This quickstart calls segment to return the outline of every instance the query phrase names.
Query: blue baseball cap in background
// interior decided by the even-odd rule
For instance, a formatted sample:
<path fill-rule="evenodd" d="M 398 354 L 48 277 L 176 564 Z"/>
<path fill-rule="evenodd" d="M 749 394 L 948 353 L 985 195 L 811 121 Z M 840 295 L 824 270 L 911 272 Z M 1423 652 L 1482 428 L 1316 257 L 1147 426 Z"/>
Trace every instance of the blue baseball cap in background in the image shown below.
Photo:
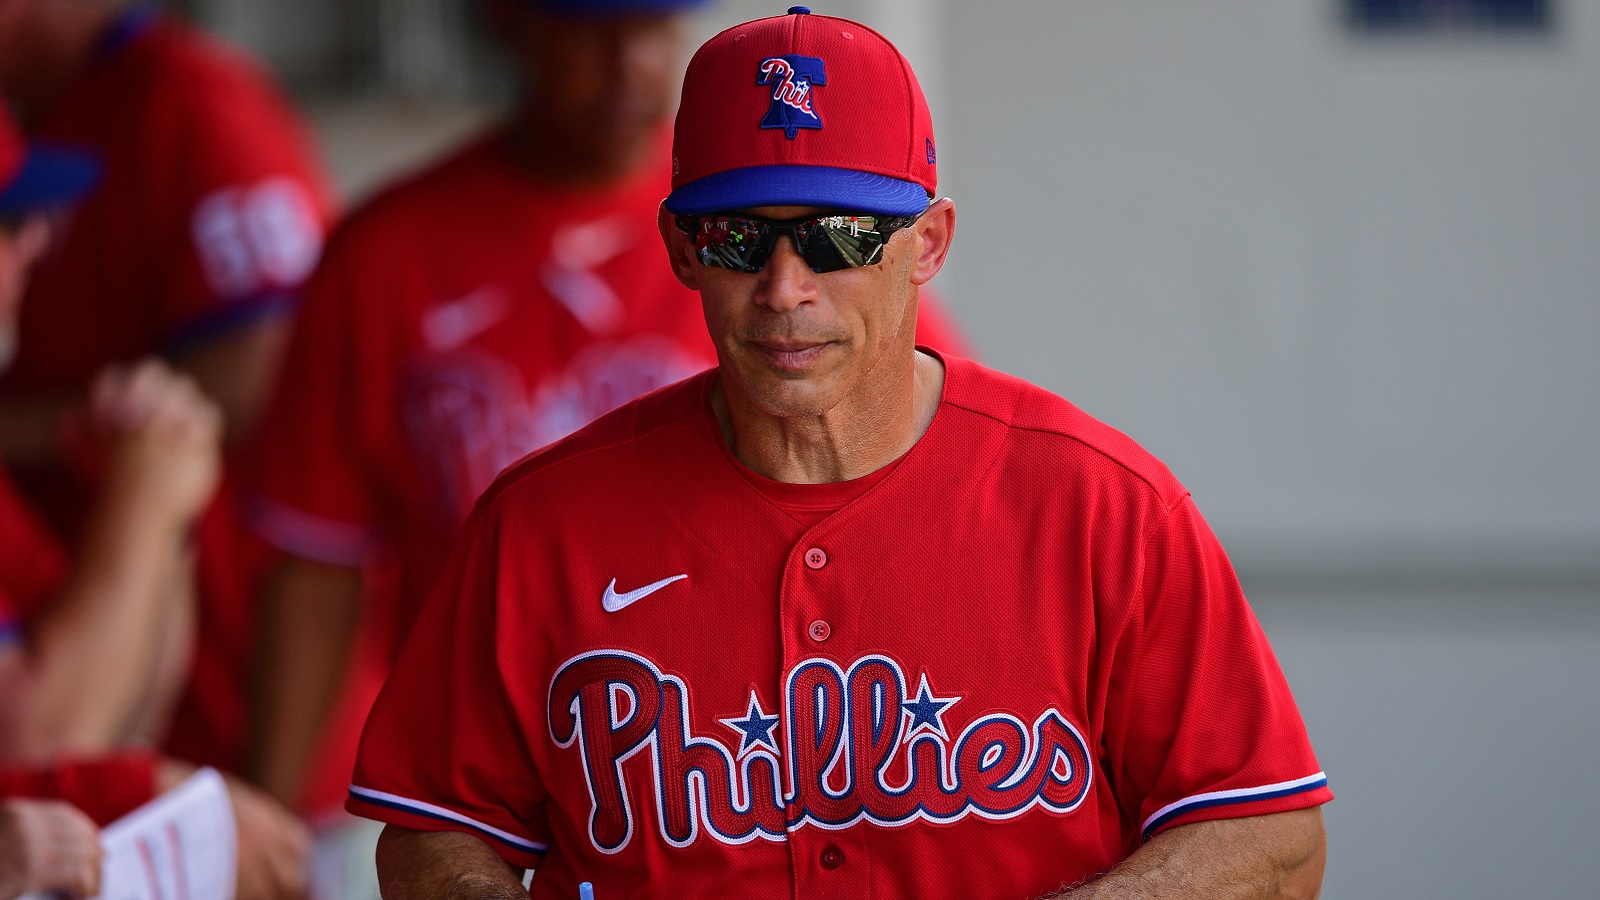
<path fill-rule="evenodd" d="M 99 181 L 101 167 L 96 158 L 88 153 L 27 142 L 5 111 L 0 108 L 0 216 L 11 217 L 68 203 L 81 197 Z"/>

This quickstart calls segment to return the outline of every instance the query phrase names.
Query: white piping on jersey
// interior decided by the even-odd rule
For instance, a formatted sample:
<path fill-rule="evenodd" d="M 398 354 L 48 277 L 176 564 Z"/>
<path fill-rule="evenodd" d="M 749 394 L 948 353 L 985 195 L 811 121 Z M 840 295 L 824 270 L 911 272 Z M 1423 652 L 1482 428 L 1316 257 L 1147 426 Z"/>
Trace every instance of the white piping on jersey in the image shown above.
<path fill-rule="evenodd" d="M 541 854 L 548 852 L 549 845 L 519 837 L 449 809 L 392 794 L 360 787 L 352 783 L 348 790 L 355 797 L 383 805 L 409 809 L 435 817 L 445 819 L 469 826 L 494 836 L 518 848 Z"/>
<path fill-rule="evenodd" d="M 277 549 L 320 562 L 353 567 L 364 565 L 377 542 L 376 530 L 307 513 L 256 494 L 247 502 L 247 515 L 253 532 Z"/>
<path fill-rule="evenodd" d="M 1152 814 L 1143 824 L 1141 834 L 1147 834 L 1154 823 L 1170 816 L 1176 811 L 1191 806 L 1208 806 L 1248 802 L 1259 797 L 1265 799 L 1264 795 L 1296 793 L 1324 785 L 1327 780 L 1325 772 L 1319 772 L 1304 778 L 1251 788 L 1234 789 L 1198 794 L 1171 803 Z"/>

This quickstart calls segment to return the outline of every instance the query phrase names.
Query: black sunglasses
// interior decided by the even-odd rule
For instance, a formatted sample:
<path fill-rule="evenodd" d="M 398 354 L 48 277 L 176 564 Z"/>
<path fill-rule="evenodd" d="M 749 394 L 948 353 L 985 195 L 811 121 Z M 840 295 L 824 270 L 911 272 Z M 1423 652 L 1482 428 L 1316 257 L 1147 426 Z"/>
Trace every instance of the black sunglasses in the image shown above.
<path fill-rule="evenodd" d="M 786 220 L 775 220 L 737 213 L 716 213 L 704 215 L 675 217 L 676 226 L 694 241 L 697 256 L 703 265 L 752 274 L 760 272 L 772 254 L 780 237 L 786 234 L 792 238 L 800 254 L 813 272 L 821 273 L 874 265 L 881 261 L 883 249 L 895 232 L 913 224 L 919 216 L 890 216 L 837 212 L 820 216 Z"/>

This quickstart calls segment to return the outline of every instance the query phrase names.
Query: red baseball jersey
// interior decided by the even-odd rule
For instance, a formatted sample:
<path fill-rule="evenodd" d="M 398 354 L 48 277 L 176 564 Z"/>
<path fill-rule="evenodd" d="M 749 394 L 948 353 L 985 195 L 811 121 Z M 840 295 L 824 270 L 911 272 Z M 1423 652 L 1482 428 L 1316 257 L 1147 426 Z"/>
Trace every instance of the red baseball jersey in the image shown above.
<path fill-rule="evenodd" d="M 333 202 L 315 160 L 309 133 L 262 69 L 242 54 L 160 14 L 156 4 L 136 3 L 105 35 L 95 57 L 37 126 L 33 136 L 93 150 L 105 164 L 102 183 L 73 213 L 58 247 L 37 267 L 20 315 L 20 354 L 0 383 L 0 397 L 81 394 L 95 374 L 109 363 L 182 352 L 266 317 L 291 312 L 296 291 L 318 259 Z M 230 479 L 200 526 L 201 639 L 169 749 L 196 761 L 237 770 L 244 747 L 255 577 L 266 553 L 243 526 Z M 18 481 L 52 523 L 70 537 L 93 499 L 88 480 L 61 468 L 17 470 Z"/>
<path fill-rule="evenodd" d="M 515 866 L 534 867 L 533 897 L 569 898 L 588 880 L 602 897 L 1038 897 L 1108 870 L 1160 830 L 1204 819 L 1259 815 L 1318 805 L 1331 798 L 1286 682 L 1217 541 L 1168 469 L 1128 439 L 1043 389 L 950 357 L 942 403 L 928 433 L 895 465 L 857 483 L 773 488 L 729 454 L 707 401 L 714 371 L 641 399 L 508 470 L 480 502 L 367 724 L 348 809 L 408 828 L 475 833 Z"/>
<path fill-rule="evenodd" d="M 628 400 L 702 370 L 715 361 L 697 298 L 671 274 L 656 230 L 657 207 L 669 189 L 670 168 L 663 154 L 623 183 L 602 190 L 564 191 L 531 179 L 519 169 L 498 132 L 386 192 L 341 226 L 308 290 L 282 383 L 262 434 L 255 525 L 269 542 L 300 557 L 356 567 L 369 561 L 375 548 L 388 548 L 399 561 L 397 626 L 402 634 L 443 566 L 450 544 L 477 497 L 506 466 Z M 923 336 L 938 346 L 961 346 L 947 316 L 933 308 Z"/>
<path fill-rule="evenodd" d="M 108 363 L 183 351 L 259 317 L 292 310 L 297 289 L 316 264 L 333 204 L 314 159 L 309 133 L 261 69 L 238 53 L 139 4 L 106 38 L 100 52 L 30 136 L 94 151 L 105 165 L 101 185 L 76 208 L 58 246 L 36 269 L 21 314 L 19 356 L 0 384 L 5 392 L 76 391 Z"/>
<path fill-rule="evenodd" d="M 101 826 L 108 825 L 153 799 L 156 793 L 157 761 L 153 755 L 135 750 L 93 760 L 64 761 L 48 767 L 0 769 L 0 799 L 13 798 L 62 800 L 75 806 Z"/>

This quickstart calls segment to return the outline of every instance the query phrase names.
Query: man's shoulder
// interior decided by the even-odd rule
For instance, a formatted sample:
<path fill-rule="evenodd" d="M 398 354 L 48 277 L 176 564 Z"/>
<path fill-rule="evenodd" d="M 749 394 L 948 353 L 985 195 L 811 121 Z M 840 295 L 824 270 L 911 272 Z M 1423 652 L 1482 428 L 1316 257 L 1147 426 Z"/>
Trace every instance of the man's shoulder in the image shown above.
<path fill-rule="evenodd" d="M 257 108 L 268 108 L 275 114 L 286 113 L 291 107 L 268 67 L 244 50 L 191 26 L 165 20 L 156 25 L 112 63 L 112 73 L 119 78 L 143 76 L 161 104 L 171 107 L 198 107 L 230 118 L 249 114 Z"/>
<path fill-rule="evenodd" d="M 477 513 L 508 505 L 538 504 L 542 508 L 557 507 L 605 491 L 625 490 L 635 480 L 650 477 L 639 463 L 650 455 L 696 453 L 705 448 L 690 437 L 705 427 L 705 394 L 716 370 L 708 370 L 629 401 L 568 436 L 534 452 L 506 468 L 480 498 Z"/>
<path fill-rule="evenodd" d="M 431 245 L 443 237 L 459 237 L 463 228 L 470 230 L 483 216 L 468 214 L 481 209 L 485 201 L 484 176 L 492 165 L 491 155 L 493 136 L 485 135 L 467 142 L 383 186 L 357 206 L 334 231 L 334 246 L 356 251 L 378 245 L 387 250 L 395 240 L 427 240 Z M 397 261 L 385 252 L 384 265 L 392 265 Z M 449 234 L 441 234 L 443 223 L 448 223 Z M 439 254 L 429 254 L 427 258 L 438 259 Z"/>
<path fill-rule="evenodd" d="M 1164 463 L 1124 433 L 1092 416 L 1059 395 L 1015 376 L 988 368 L 970 360 L 947 359 L 948 374 L 944 404 L 992 421 L 1007 430 L 1003 439 L 1014 451 L 1007 456 L 1012 465 L 1037 467 L 1056 477 L 1072 476 L 1085 477 L 1100 473 L 1120 473 L 1146 486 L 1168 507 L 1186 495 L 1186 490 Z"/>

